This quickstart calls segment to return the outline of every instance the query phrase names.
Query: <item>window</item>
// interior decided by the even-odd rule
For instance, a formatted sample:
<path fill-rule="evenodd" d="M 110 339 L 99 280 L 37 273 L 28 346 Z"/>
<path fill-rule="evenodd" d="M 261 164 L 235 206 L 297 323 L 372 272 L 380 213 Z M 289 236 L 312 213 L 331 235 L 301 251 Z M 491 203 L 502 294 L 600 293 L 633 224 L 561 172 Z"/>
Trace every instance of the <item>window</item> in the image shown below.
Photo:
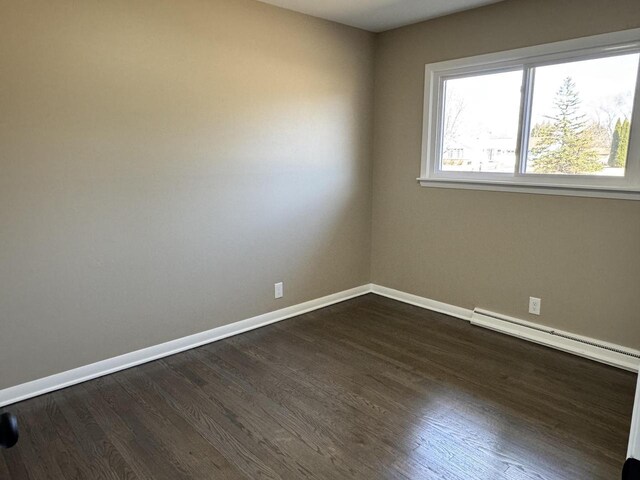
<path fill-rule="evenodd" d="M 633 127 L 633 117 L 640 119 L 640 29 L 627 31 L 434 64 L 426 65 L 422 171 L 419 180 L 423 186 L 471 188 L 640 199 L 640 127 Z"/>

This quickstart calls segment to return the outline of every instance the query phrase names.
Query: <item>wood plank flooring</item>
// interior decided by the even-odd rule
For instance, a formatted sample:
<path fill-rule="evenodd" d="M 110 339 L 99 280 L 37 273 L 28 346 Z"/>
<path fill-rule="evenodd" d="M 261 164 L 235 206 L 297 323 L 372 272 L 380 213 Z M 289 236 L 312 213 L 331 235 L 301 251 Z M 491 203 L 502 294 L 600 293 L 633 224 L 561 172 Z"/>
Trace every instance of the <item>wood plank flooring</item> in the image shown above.
<path fill-rule="evenodd" d="M 626 450 L 636 375 L 472 326 L 465 322 L 371 294 L 267 327 L 11 406 L 21 420 L 21 440 L 16 448 L 0 452 L 0 479 L 318 479 L 611 480 L 619 477 Z"/>

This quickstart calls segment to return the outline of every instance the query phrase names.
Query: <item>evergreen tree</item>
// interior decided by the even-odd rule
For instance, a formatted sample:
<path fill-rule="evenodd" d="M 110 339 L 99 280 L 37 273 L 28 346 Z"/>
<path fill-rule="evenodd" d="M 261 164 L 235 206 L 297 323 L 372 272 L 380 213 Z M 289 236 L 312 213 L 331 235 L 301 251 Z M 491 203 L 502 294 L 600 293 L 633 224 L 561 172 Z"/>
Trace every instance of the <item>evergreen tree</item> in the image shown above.
<path fill-rule="evenodd" d="M 608 165 L 615 168 L 617 161 L 618 151 L 620 143 L 620 135 L 621 123 L 619 118 L 615 125 L 612 137 L 611 149 L 608 161 Z"/>
<path fill-rule="evenodd" d="M 601 171 L 605 167 L 598 159 L 593 139 L 584 115 L 580 113 L 580 99 L 574 83 L 571 77 L 566 77 L 557 93 L 554 103 L 556 110 L 555 116 L 548 116 L 549 121 L 535 126 L 536 141 L 531 150 L 533 170 L 537 173 L 552 173 L 577 174 Z"/>
<path fill-rule="evenodd" d="M 628 149 L 630 130 L 630 121 L 627 119 L 622 120 L 618 119 L 615 126 L 611 148 L 611 151 L 608 164 L 613 167 L 625 167 Z"/>
<path fill-rule="evenodd" d="M 630 131 L 630 121 L 626 118 L 622 123 L 620 131 L 620 140 L 616 160 L 616 167 L 625 167 L 627 157 L 629 141 Z"/>

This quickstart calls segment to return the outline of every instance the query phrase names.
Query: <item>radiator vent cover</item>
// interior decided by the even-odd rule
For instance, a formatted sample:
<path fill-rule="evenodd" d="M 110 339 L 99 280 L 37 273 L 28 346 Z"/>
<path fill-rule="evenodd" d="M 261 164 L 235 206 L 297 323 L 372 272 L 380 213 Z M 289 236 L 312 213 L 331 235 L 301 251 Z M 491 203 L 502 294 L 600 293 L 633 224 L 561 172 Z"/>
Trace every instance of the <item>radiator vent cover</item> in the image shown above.
<path fill-rule="evenodd" d="M 582 338 L 576 337 L 570 334 L 562 333 L 554 330 L 552 334 L 559 337 L 568 339 L 572 340 L 588 345 L 590 345 L 607 350 L 640 359 L 640 353 L 631 351 L 627 351 L 619 347 L 611 346 L 607 344 L 603 344 L 597 341 L 593 340 L 587 340 Z"/>
<path fill-rule="evenodd" d="M 635 350 L 610 343 L 555 329 L 538 324 L 477 308 L 473 312 L 471 319 L 471 324 L 510 335 L 597 361 L 618 367 L 637 372 L 640 365 L 640 351 Z"/>

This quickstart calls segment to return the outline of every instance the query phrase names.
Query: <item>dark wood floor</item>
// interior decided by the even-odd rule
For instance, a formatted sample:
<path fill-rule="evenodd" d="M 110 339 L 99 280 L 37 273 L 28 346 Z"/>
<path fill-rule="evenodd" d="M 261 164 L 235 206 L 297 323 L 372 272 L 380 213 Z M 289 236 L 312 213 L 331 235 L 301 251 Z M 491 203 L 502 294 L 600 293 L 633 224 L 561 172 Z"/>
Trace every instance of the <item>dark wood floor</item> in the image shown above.
<path fill-rule="evenodd" d="M 0 453 L 0 478 L 127 479 L 298 479 L 522 479 L 617 480 L 624 460 L 634 392 L 635 375 L 472 326 L 468 323 L 373 295 L 365 296 L 174 356 L 14 405 L 11 409 L 21 418 L 22 438 L 16 448 Z"/>

